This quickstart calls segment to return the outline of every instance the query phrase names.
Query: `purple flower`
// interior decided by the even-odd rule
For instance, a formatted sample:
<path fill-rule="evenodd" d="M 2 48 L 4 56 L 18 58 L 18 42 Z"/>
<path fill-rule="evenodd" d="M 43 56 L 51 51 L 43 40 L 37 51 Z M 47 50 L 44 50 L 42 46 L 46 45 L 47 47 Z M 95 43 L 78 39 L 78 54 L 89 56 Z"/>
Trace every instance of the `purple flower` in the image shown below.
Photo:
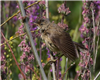
<path fill-rule="evenodd" d="M 29 53 L 31 49 L 27 44 L 26 47 L 23 48 L 24 51 Z"/>
<path fill-rule="evenodd" d="M 97 22 L 98 24 L 99 19 L 98 21 L 98 16 L 100 11 L 98 7 L 100 6 L 100 5 L 97 4 L 100 4 L 100 0 L 99 2 L 95 1 L 90 1 L 92 2 L 88 1 L 85 1 L 83 5 L 83 10 L 82 14 L 83 16 L 83 21 L 82 25 L 79 29 L 81 33 L 81 36 L 84 40 L 82 42 L 85 46 L 85 48 L 89 49 L 87 50 L 88 51 L 83 52 L 80 52 L 81 56 L 81 58 L 79 59 L 81 59 L 79 64 L 82 68 L 82 70 L 81 71 L 77 71 L 83 73 L 84 72 L 84 68 L 85 69 L 87 70 L 86 71 L 84 75 L 81 75 L 83 80 L 87 79 L 88 80 L 90 76 L 90 71 L 88 67 L 87 66 L 89 65 L 90 67 L 93 63 L 93 61 L 90 55 L 91 54 L 93 54 L 89 52 L 91 51 L 89 51 L 88 50 L 92 50 L 90 49 L 95 47 L 93 45 L 92 47 L 93 41 L 93 37 L 94 33 L 93 30 L 94 32 L 93 28 L 94 30 L 93 25 L 92 10 L 94 12 L 94 16 L 95 24 L 96 25 Z M 97 30 L 97 26 L 95 26 L 94 25 L 96 32 Z M 86 67 L 88 68 L 86 69 L 85 67 Z"/>
<path fill-rule="evenodd" d="M 40 0 L 39 5 L 45 5 L 45 1 L 41 1 Z"/>
<path fill-rule="evenodd" d="M 59 26 L 64 29 L 67 29 L 68 31 L 68 25 L 63 23 L 60 23 L 59 21 L 58 26 Z"/>
<path fill-rule="evenodd" d="M 42 67 L 46 66 L 45 65 L 45 63 L 42 63 Z"/>
<path fill-rule="evenodd" d="M 100 1 L 96 1 L 96 5 L 97 3 L 99 6 L 100 2 Z"/>
<path fill-rule="evenodd" d="M 38 27 L 36 27 L 32 29 L 33 31 L 38 29 L 36 28 Z"/>
<path fill-rule="evenodd" d="M 63 13 L 67 15 L 72 11 L 69 11 L 69 8 L 66 8 L 64 4 L 64 2 L 58 9 L 58 10 L 59 13 Z"/>
<path fill-rule="evenodd" d="M 79 29 L 81 32 L 82 34 L 85 30 L 86 32 L 86 27 L 82 25 Z"/>
<path fill-rule="evenodd" d="M 25 0 L 21 1 L 24 3 L 28 3 L 29 2 Z"/>
<path fill-rule="evenodd" d="M 21 57 L 20 55 L 20 61 L 24 61 L 22 60 L 27 57 L 24 51 Z"/>
<path fill-rule="evenodd" d="M 50 72 L 52 72 L 52 69 L 50 69 Z"/>
<path fill-rule="evenodd" d="M 81 56 L 84 56 L 84 53 L 80 52 Z"/>
<path fill-rule="evenodd" d="M 79 63 L 79 67 L 80 66 L 84 68 L 85 66 L 83 63 Z"/>
<path fill-rule="evenodd" d="M 25 47 L 26 45 L 26 41 L 24 40 L 17 46 L 21 47 Z"/>
<path fill-rule="evenodd" d="M 28 60 L 31 61 L 29 60 L 34 60 L 34 55 L 32 54 L 28 56 Z"/>
<path fill-rule="evenodd" d="M 0 70 L 5 71 L 5 68 L 3 68 L 7 65 L 6 64 L 2 64 L 0 67 Z"/>
<path fill-rule="evenodd" d="M 24 79 L 21 73 L 20 75 L 19 73 L 18 78 L 19 76 L 19 80 L 23 80 Z"/>
<path fill-rule="evenodd" d="M 29 66 L 28 64 L 25 68 L 25 72 L 26 74 L 29 70 L 28 66 L 29 68 Z"/>

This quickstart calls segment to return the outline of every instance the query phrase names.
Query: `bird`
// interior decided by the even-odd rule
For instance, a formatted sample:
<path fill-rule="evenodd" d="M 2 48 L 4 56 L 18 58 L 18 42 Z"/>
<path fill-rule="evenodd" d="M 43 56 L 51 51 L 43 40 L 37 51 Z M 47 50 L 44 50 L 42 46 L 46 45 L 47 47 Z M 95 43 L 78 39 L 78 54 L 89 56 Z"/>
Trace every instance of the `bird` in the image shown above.
<path fill-rule="evenodd" d="M 46 45 L 50 50 L 50 51 L 55 52 L 61 53 L 62 54 L 69 59 L 73 61 L 77 59 L 79 56 L 77 53 L 76 48 L 77 47 L 83 49 L 87 49 L 84 47 L 85 46 L 76 42 L 72 41 L 71 36 L 63 29 L 59 26 L 53 22 L 51 22 L 46 18 L 39 18 L 39 20 L 38 18 L 34 24 L 38 27 L 38 28 L 40 32 L 42 40 L 44 40 Z"/>

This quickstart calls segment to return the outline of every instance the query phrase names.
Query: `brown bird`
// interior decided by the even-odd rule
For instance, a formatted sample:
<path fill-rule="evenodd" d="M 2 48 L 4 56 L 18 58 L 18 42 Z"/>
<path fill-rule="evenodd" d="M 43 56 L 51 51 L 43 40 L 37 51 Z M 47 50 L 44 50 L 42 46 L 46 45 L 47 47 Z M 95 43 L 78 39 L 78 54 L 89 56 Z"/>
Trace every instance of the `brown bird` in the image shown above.
<path fill-rule="evenodd" d="M 72 41 L 72 40 L 69 34 L 66 32 L 60 27 L 56 24 L 55 23 L 51 23 L 48 19 L 41 18 L 37 20 L 35 24 L 37 25 L 39 29 L 41 34 L 41 38 L 45 41 L 46 45 L 50 50 L 54 52 L 58 52 L 64 54 L 64 56 L 69 58 L 69 59 L 73 61 L 78 58 L 78 55 L 76 51 L 75 47 L 78 47 L 84 49 L 86 48 L 82 45 L 78 43 Z"/>

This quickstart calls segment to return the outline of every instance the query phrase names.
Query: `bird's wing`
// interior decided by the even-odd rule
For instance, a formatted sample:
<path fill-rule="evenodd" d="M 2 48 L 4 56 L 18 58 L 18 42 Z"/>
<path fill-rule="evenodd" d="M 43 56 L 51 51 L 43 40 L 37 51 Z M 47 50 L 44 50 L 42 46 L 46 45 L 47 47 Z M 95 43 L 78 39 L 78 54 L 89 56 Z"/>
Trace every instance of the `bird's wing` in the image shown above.
<path fill-rule="evenodd" d="M 67 57 L 72 60 L 75 60 L 77 57 L 74 45 L 72 40 L 71 39 L 70 35 L 68 33 L 64 32 L 63 31 L 62 35 L 52 35 L 51 37 L 51 41 L 55 44 L 53 45 L 57 46 L 60 51 L 62 51 L 63 54 Z"/>

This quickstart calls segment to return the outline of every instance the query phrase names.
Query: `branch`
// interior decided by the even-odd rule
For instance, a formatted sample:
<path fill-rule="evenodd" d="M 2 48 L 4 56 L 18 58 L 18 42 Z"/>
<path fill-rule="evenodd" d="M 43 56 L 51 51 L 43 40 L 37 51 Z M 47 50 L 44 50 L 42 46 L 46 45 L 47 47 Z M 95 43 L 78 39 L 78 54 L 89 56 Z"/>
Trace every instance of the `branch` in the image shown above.
<path fill-rule="evenodd" d="M 95 51 L 95 40 L 96 36 L 95 27 L 94 16 L 94 12 L 92 8 L 92 13 L 93 25 L 93 31 L 94 29 L 93 33 L 94 31 L 93 42 L 93 47 L 92 45 L 93 49 L 94 61 L 96 57 L 94 56 L 96 56 L 95 53 L 96 49 Z M 93 72 L 95 76 L 95 60 L 93 63 Z"/>
<path fill-rule="evenodd" d="M 14 37 L 14 38 L 7 40 L 7 42 L 9 42 L 19 37 L 26 35 L 26 31 L 25 33 L 19 35 Z M 5 42 L 0 45 L 1 46 L 3 45 L 7 43 Z M 39 31 L 37 30 L 33 31 L 30 32 L 32 32 Z"/>
<path fill-rule="evenodd" d="M 47 78 L 44 71 L 39 57 L 34 43 L 31 32 L 30 31 L 28 21 L 26 17 L 25 20 L 25 26 L 26 32 L 28 36 L 32 49 L 32 51 L 34 54 L 38 64 L 40 66 L 40 70 L 43 78 L 43 80 L 47 80 Z M 24 8 L 22 2 L 23 1 L 18 1 L 19 3 L 22 15 L 22 17 L 25 17 L 25 13 Z"/>
<path fill-rule="evenodd" d="M 0 27 L 1 27 L 11 19 L 15 16 L 17 16 L 18 13 L 20 13 L 20 10 L 17 12 L 6 20 L 6 21 L 1 24 Z M 32 6 L 39 3 L 41 1 L 38 1 L 24 8 L 25 9 L 27 9 Z"/>
<path fill-rule="evenodd" d="M 75 62 L 72 62 L 74 63 L 70 65 L 70 66 L 64 73 L 61 77 L 61 80 L 63 80 L 63 78 L 69 69 L 74 65 L 75 65 Z"/>
<path fill-rule="evenodd" d="M 100 71 L 94 79 L 94 80 L 98 80 L 96 79 L 99 77 L 100 73 Z"/>
<path fill-rule="evenodd" d="M 39 80 L 39 78 L 35 71 L 31 68 L 32 67 L 27 66 L 28 69 L 32 70 L 38 79 Z"/>
<path fill-rule="evenodd" d="M 56 69 L 57 68 L 56 72 L 57 80 L 59 79 L 59 70 L 60 62 L 60 58 L 58 58 L 57 63 Z"/>
<path fill-rule="evenodd" d="M 46 1 L 45 8 L 46 6 L 46 18 L 49 19 L 49 13 L 48 4 L 48 0 L 44 0 Z"/>

